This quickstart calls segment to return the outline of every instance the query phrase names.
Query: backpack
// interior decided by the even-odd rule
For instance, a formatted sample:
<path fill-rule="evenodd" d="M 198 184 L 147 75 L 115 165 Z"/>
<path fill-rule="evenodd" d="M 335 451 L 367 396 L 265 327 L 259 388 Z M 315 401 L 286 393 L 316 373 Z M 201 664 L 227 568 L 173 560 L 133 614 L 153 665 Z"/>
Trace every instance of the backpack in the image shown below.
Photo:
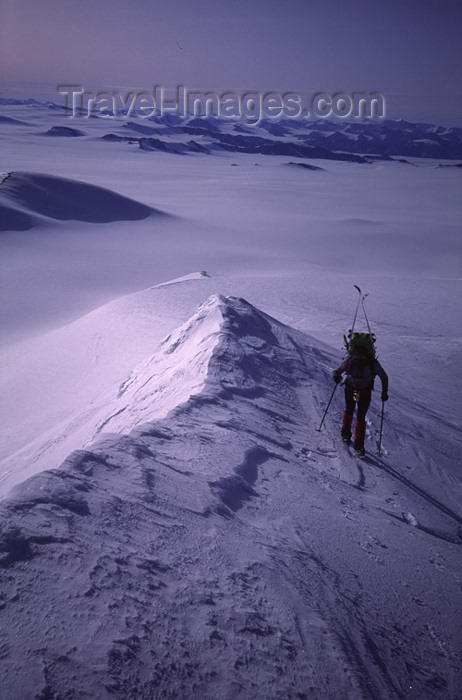
<path fill-rule="evenodd" d="M 361 332 L 354 332 L 349 334 L 349 341 L 345 340 L 348 355 L 344 363 L 344 370 L 347 374 L 348 382 L 355 390 L 361 390 L 373 386 L 374 378 L 376 373 L 375 362 L 375 336 Z"/>
<path fill-rule="evenodd" d="M 362 358 L 371 360 L 375 358 L 375 337 L 373 334 L 362 332 L 350 332 L 348 341 L 345 337 L 345 343 L 349 356 L 353 358 Z"/>

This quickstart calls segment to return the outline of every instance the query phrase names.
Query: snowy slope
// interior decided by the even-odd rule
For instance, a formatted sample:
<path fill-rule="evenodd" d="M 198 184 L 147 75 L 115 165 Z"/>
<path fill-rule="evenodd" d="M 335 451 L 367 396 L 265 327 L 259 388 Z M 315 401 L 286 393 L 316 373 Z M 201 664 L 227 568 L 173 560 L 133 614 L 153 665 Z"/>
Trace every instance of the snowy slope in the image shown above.
<path fill-rule="evenodd" d="M 258 127 L 206 120 L 69 119 L 58 106 L 30 102 L 4 105 L 0 140 L 5 171 L 0 200 L 18 228 L 3 218 L 0 240 L 0 500 L 0 672 L 2 700 L 21 697 L 328 698 L 460 697 L 461 693 L 460 594 L 461 487 L 460 164 L 461 131 L 405 122 L 361 123 L 261 123 Z M 340 362 L 342 335 L 351 325 L 354 283 L 369 292 L 368 309 L 378 340 L 379 357 L 390 377 L 390 401 L 386 404 L 383 457 L 375 455 L 380 419 L 380 393 L 376 391 L 368 416 L 367 461 L 353 460 L 337 439 L 344 399 L 338 390 L 321 434 L 315 431 L 333 388 L 330 370 Z"/>
<path fill-rule="evenodd" d="M 174 281 L 111 302 L 69 325 L 0 351 L 0 362 L 3 370 L 0 376 L 1 401 L 0 406 L 0 420 L 4 428 L 0 435 L 0 494 L 4 495 L 12 485 L 51 465 L 58 466 L 72 450 L 83 446 L 94 438 L 100 425 L 108 416 L 108 405 L 114 402 L 121 386 L 138 364 L 152 356 L 160 341 L 182 321 L 210 292 L 201 288 L 206 278 L 198 273 L 189 276 L 186 287 Z"/>
<path fill-rule="evenodd" d="M 1 216 L 0 231 L 23 230 L 57 221 L 64 221 L 74 220 L 92 223 L 105 223 L 123 220 L 141 220 L 160 212 L 109 190 L 82 182 L 43 174 L 18 172 L 11 172 L 2 177 L 0 185 L 0 212 Z"/>
<path fill-rule="evenodd" d="M 263 313 L 241 298 L 213 295 L 128 377 L 109 413 L 127 399 L 126 409 L 107 422 L 117 433 L 103 434 L 88 449 L 74 451 L 59 468 L 40 473 L 16 487 L 0 507 L 1 630 L 0 678 L 4 697 L 161 698 L 407 698 L 456 698 L 460 689 L 462 665 L 459 640 L 461 515 L 456 512 L 461 492 L 459 475 L 450 473 L 459 441 L 457 428 L 439 425 L 440 435 L 447 430 L 449 448 L 435 442 L 421 462 L 420 473 L 408 469 L 402 447 L 421 453 L 410 406 L 387 427 L 396 451 L 382 458 L 372 455 L 363 463 L 351 458 L 338 439 L 338 401 L 323 433 L 315 431 L 331 390 L 330 370 L 337 359 L 325 345 Z M 372 451 L 379 431 L 376 405 L 371 410 L 368 443 Z M 159 402 L 171 410 L 164 418 L 153 421 Z M 431 431 L 432 417 L 420 415 L 420 421 Z M 435 471 L 442 486 L 435 488 Z"/>
<path fill-rule="evenodd" d="M 0 138 L 5 174 L 15 172 L 15 180 L 8 178 L 3 185 L 14 188 L 14 199 L 0 190 L 10 221 L 0 220 L 0 225 L 8 229 L 0 238 L 0 263 L 2 344 L 66 324 L 109 300 L 203 268 L 215 274 L 259 275 L 284 270 L 309 275 L 323 268 L 327 273 L 354 274 L 348 283 L 356 283 L 359 276 L 439 279 L 460 279 L 460 171 L 455 160 L 440 161 L 416 157 L 411 164 L 402 161 L 400 147 L 414 146 L 414 138 L 430 134 L 442 140 L 439 154 L 454 158 L 460 143 L 460 131 L 399 122 L 371 123 L 284 122 L 249 125 L 200 119 L 186 123 L 181 120 L 67 118 L 62 108 L 30 101 L 17 105 L 6 100 L 1 108 L 6 117 L 23 123 L 2 122 Z M 136 140 L 151 129 L 160 141 L 201 139 L 208 143 L 222 133 L 232 145 L 233 134 L 291 146 L 290 156 L 218 149 L 206 154 L 173 155 L 167 151 L 144 152 Z M 401 161 L 369 158 L 370 163 L 337 161 L 332 150 L 328 159 L 294 156 L 292 150 L 307 141 L 310 150 L 332 134 L 343 136 L 359 154 L 367 141 L 373 152 L 386 132 L 388 145 L 396 144 Z M 135 201 L 129 205 L 167 212 L 172 216 L 149 216 L 143 220 L 111 219 L 122 205 L 119 196 Z M 43 135 L 54 129 L 78 127 L 86 136 L 75 138 Z M 49 213 L 75 219 L 45 217 L 35 209 L 47 208 L 50 184 L 53 203 Z M 104 140 L 109 130 L 132 138 L 127 142 Z M 37 172 L 48 182 L 42 197 L 37 196 Z M 116 199 L 114 211 L 103 203 L 106 189 Z M 99 206 L 88 206 L 83 191 L 89 192 Z M 59 201 L 57 188 L 66 192 L 66 206 Z M 89 221 L 79 221 L 76 213 L 87 210 Z M 30 230 L 31 219 L 48 225 Z"/>
<path fill-rule="evenodd" d="M 112 415 L 111 429 L 132 429 L 131 416 L 141 415 L 141 393 L 136 388 L 146 380 L 146 367 L 156 381 L 163 373 L 165 383 L 175 381 L 178 394 L 185 396 L 197 377 L 182 374 L 184 362 L 168 353 L 169 342 L 158 348 L 160 342 L 194 314 L 196 307 L 213 294 L 243 295 L 285 322 L 324 341 L 335 349 L 332 366 L 340 363 L 342 336 L 351 322 L 352 298 L 342 292 L 349 289 L 355 294 L 350 275 L 330 277 L 324 269 L 306 276 L 292 270 L 263 275 L 231 275 L 221 276 L 193 273 L 118 299 L 55 331 L 0 349 L 0 425 L 0 496 L 5 495 L 11 486 L 44 469 L 57 467 L 72 450 L 87 447 Z M 399 448 L 393 436 L 385 432 L 386 449 L 399 451 L 418 476 L 423 459 L 441 461 L 433 455 L 434 447 L 445 449 L 442 438 L 452 440 L 458 433 L 445 434 L 458 425 L 459 405 L 457 392 L 453 392 L 454 373 L 449 373 L 448 368 L 457 366 L 460 341 L 451 316 L 446 316 L 447 298 L 458 283 L 437 280 L 433 283 L 393 279 L 364 280 L 375 293 L 371 295 L 370 312 L 374 329 L 378 335 L 379 356 L 390 376 L 391 401 L 387 407 L 387 425 L 391 416 L 399 423 L 402 412 L 408 430 L 425 438 L 417 455 L 405 437 Z M 160 418 L 167 413 L 175 393 L 161 394 L 147 407 L 153 417 Z M 460 457 L 444 459 L 445 470 L 459 475 Z M 444 489 L 444 481 L 433 486 Z"/>

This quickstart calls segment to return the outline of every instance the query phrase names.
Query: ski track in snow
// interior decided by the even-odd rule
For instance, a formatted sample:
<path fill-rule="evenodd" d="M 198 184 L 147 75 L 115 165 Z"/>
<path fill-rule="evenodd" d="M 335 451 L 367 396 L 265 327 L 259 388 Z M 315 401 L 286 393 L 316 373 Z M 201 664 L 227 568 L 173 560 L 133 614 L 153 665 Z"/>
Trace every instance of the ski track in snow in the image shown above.
<path fill-rule="evenodd" d="M 384 457 L 369 454 L 363 462 L 351 457 L 339 440 L 337 416 L 328 417 L 322 433 L 315 431 L 328 399 L 335 356 L 311 337 L 279 323 L 240 298 L 213 296 L 140 367 L 121 388 L 121 394 L 134 391 L 130 405 L 139 408 L 132 431 L 116 422 L 127 417 L 114 413 L 101 428 L 116 426 L 114 434 L 101 433 L 93 445 L 73 452 L 58 469 L 42 472 L 16 487 L 0 507 L 0 682 L 5 700 L 20 698 L 277 698 L 456 698 L 460 689 L 462 664 L 458 623 L 460 616 L 462 519 L 454 507 L 428 490 L 428 473 L 435 470 L 451 484 L 447 456 L 437 448 L 421 464 L 421 475 L 406 469 L 406 450 L 420 456 L 418 434 L 403 434 L 401 422 L 413 430 L 413 412 L 406 406 L 387 426 L 387 443 L 395 445 Z M 151 367 L 166 351 L 198 385 L 162 419 L 149 423 L 149 396 L 162 394 Z M 367 440 L 371 450 L 377 437 L 376 417 L 372 408 Z M 145 407 L 132 399 L 148 388 Z M 454 428 L 443 428 L 454 441 Z"/>

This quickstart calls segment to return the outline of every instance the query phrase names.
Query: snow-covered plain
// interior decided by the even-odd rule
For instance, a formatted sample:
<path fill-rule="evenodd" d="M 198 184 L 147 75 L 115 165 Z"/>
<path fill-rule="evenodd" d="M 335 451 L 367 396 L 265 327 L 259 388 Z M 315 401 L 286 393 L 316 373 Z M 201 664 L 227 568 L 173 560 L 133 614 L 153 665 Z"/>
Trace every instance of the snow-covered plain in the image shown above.
<path fill-rule="evenodd" d="M 1 312 L 0 578 L 0 676 L 4 698 L 405 698 L 456 698 L 461 695 L 461 496 L 460 169 L 451 161 L 430 160 L 353 162 L 219 151 L 184 155 L 142 149 L 127 141 L 101 139 L 106 133 L 127 129 L 125 121 L 70 119 L 44 104 L 3 106 L 1 210 Z M 337 391 L 322 432 L 316 431 L 333 388 L 331 371 L 341 359 L 342 334 L 350 327 L 356 299 L 353 283 L 368 291 L 367 308 L 378 339 L 379 358 L 390 376 L 390 398 L 385 411 L 383 455 L 376 455 L 381 407 L 377 391 L 368 415 L 367 460 L 353 458 L 338 439 L 343 396 Z M 318 166 L 318 171 L 294 166 L 293 162 Z M 84 135 L 69 136 L 70 126 Z"/>

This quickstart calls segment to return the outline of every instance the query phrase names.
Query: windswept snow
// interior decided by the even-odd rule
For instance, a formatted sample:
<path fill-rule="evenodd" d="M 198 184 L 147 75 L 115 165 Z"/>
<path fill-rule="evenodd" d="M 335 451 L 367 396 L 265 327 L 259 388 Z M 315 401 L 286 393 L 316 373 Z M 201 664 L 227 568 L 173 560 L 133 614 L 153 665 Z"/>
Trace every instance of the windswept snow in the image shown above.
<path fill-rule="evenodd" d="M 2 212 L 2 222 L 0 230 L 24 230 L 51 220 L 74 220 L 95 223 L 105 223 L 123 220 L 140 220 L 157 213 L 149 207 L 106 189 L 85 183 L 49 175 L 17 172 L 10 172 L 0 183 L 0 204 Z"/>
<path fill-rule="evenodd" d="M 15 488 L 1 509 L 2 629 L 13 632 L 3 638 L 0 672 L 4 697 L 163 698 L 299 697 L 340 698 L 404 698 L 411 692 L 425 698 L 456 698 L 461 669 L 459 641 L 461 516 L 435 496 L 425 472 L 417 480 L 394 465 L 394 458 L 369 457 L 364 463 L 351 458 L 338 440 L 330 422 L 325 433 L 317 433 L 318 419 L 329 395 L 332 354 L 322 344 L 264 314 L 241 298 L 213 296 L 159 348 L 158 357 L 176 353 L 179 368 L 198 379 L 190 397 L 177 395 L 178 403 L 163 420 L 149 421 L 148 396 L 155 414 L 158 395 L 169 388 L 153 378 L 154 357 L 132 379 L 131 392 L 141 402 L 143 423 L 127 434 L 102 435 L 91 447 L 72 453 L 59 468 L 38 474 Z M 389 428 L 418 448 L 418 442 L 396 423 Z M 377 439 L 378 422 L 375 410 L 371 416 L 369 444 Z"/>
<path fill-rule="evenodd" d="M 201 392 L 206 381 L 210 358 L 218 338 L 223 334 L 222 323 L 222 313 L 216 298 L 212 298 L 210 302 L 202 307 L 189 321 L 167 337 L 161 344 L 160 350 L 141 365 L 120 385 L 116 400 L 109 407 L 109 414 L 98 427 L 98 432 L 103 429 L 118 433 L 129 431 L 154 417 L 165 415 L 178 405 L 185 402 L 193 395 Z"/>
<path fill-rule="evenodd" d="M 0 318 L 2 329 L 0 352 L 0 695 L 7 700 L 22 698 L 273 699 L 317 698 L 458 700 L 462 692 L 461 605 L 462 495 L 460 269 L 460 130 L 405 123 L 261 123 L 258 127 L 207 120 L 72 119 L 57 105 L 0 100 L 4 172 L 0 177 Z M 376 454 L 380 425 L 380 389 L 377 385 L 368 415 L 366 460 L 356 460 L 338 439 L 344 399 L 338 388 L 321 432 L 316 431 L 333 389 L 331 371 L 341 360 L 342 335 L 352 324 L 356 283 L 364 289 L 380 360 L 390 377 L 390 399 L 385 406 L 382 456 Z"/>
<path fill-rule="evenodd" d="M 155 285 L 154 289 L 157 289 L 168 286 L 177 284 L 188 281 L 200 279 L 204 277 L 209 277 L 208 273 L 205 271 L 201 271 L 200 273 L 194 272 L 196 273 L 191 273 L 172 280 Z"/>

